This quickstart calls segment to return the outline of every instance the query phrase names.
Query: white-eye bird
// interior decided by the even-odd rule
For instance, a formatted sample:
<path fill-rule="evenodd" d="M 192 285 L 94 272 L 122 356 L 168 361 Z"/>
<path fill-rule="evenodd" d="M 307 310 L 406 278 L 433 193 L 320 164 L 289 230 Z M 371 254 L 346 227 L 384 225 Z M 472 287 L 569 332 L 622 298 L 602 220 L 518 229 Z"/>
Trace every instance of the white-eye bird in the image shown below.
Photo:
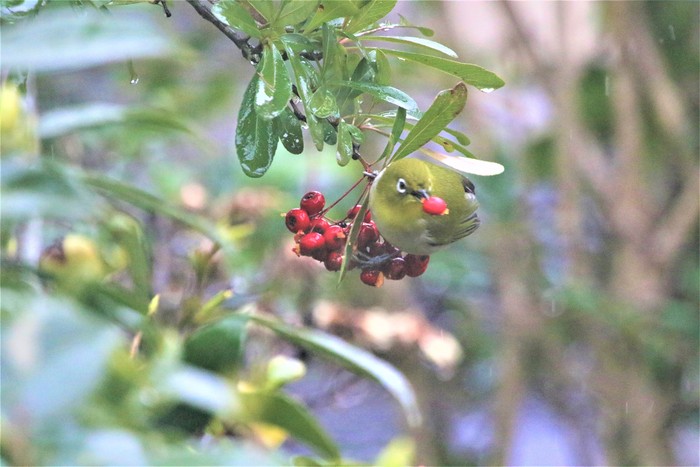
<path fill-rule="evenodd" d="M 418 159 L 405 158 L 391 163 L 377 175 L 370 188 L 369 205 L 373 219 L 384 239 L 405 252 L 418 255 L 428 255 L 440 248 L 467 236 L 477 229 L 480 222 L 476 212 L 479 205 L 472 182 L 457 172 L 441 166 Z M 440 197 L 447 203 L 447 209 L 442 215 L 430 214 L 425 211 L 423 203 L 431 197 Z"/>

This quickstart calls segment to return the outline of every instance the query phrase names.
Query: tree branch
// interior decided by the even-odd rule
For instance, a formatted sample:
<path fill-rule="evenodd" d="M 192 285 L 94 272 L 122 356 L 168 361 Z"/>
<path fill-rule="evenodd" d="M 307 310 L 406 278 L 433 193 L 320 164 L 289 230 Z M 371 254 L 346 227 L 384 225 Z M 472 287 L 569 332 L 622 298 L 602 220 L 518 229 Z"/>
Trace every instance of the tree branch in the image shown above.
<path fill-rule="evenodd" d="M 210 8 L 206 6 L 204 1 L 200 0 L 186 0 L 197 12 L 200 16 L 214 25 L 240 49 L 244 58 L 255 64 L 259 62 L 261 53 L 260 46 L 254 47 L 249 44 L 250 37 L 238 32 L 225 23 L 220 20 L 212 13 Z"/>

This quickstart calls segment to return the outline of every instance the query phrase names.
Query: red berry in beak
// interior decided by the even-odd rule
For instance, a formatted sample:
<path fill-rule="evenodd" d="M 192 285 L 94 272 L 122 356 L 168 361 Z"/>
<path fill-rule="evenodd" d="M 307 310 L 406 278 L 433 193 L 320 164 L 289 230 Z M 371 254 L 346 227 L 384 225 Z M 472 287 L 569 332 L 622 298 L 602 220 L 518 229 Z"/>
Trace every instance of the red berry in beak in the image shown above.
<path fill-rule="evenodd" d="M 445 215 L 449 213 L 449 209 L 447 207 L 447 203 L 441 198 L 434 196 L 430 196 L 430 197 L 422 199 L 423 209 L 424 212 L 431 215 Z"/>

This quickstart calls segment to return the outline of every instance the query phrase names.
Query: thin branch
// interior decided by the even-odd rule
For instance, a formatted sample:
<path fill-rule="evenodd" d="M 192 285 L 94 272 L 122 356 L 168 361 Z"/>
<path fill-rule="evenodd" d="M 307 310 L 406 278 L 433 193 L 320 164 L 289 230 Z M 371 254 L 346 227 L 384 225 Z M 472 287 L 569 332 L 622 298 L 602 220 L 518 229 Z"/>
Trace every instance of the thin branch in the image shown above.
<path fill-rule="evenodd" d="M 250 37 L 238 32 L 225 23 L 220 20 L 212 13 L 210 8 L 204 5 L 206 2 L 199 0 L 187 0 L 188 3 L 198 12 L 200 16 L 214 25 L 240 49 L 244 58 L 252 63 L 258 63 L 260 59 L 261 50 L 260 46 L 254 47 L 249 44 Z"/>

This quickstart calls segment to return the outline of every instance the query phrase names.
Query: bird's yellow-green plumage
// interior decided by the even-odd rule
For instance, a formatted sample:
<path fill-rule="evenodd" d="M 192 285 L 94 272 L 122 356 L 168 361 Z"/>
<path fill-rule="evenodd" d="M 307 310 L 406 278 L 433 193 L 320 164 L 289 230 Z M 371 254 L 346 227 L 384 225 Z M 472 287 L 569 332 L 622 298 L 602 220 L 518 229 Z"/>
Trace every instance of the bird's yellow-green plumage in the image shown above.
<path fill-rule="evenodd" d="M 370 190 L 369 205 L 374 220 L 382 236 L 393 245 L 408 253 L 423 255 L 430 254 L 441 247 L 447 245 L 472 233 L 480 225 L 476 212 L 479 205 L 474 192 L 474 186 L 467 178 L 452 170 L 419 159 L 405 158 L 392 163 L 377 175 Z M 447 204 L 448 213 L 443 215 L 432 215 L 423 211 L 422 200 L 431 196 L 441 197 Z"/>

